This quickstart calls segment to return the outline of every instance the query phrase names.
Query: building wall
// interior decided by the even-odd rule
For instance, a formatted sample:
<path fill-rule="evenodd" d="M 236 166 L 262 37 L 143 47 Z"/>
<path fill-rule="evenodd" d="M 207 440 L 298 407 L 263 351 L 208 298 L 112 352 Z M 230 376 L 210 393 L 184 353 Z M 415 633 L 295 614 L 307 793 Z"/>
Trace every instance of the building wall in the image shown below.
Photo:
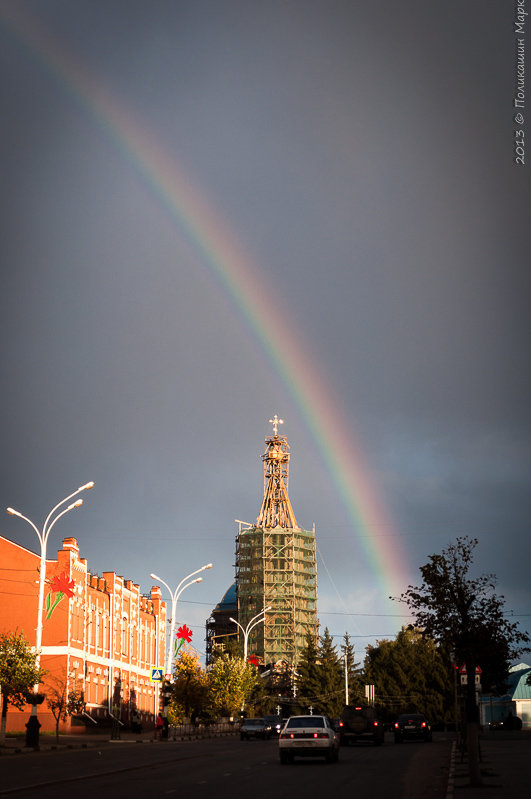
<path fill-rule="evenodd" d="M 95 726 L 88 716 L 100 725 L 110 722 L 109 710 L 125 724 L 129 722 L 132 709 L 138 709 L 144 723 L 151 723 L 158 706 L 158 685 L 150 682 L 150 669 L 164 662 L 165 642 L 166 605 L 161 600 L 160 588 L 153 587 L 149 596 L 140 594 L 139 586 L 113 572 L 104 572 L 101 577 L 90 573 L 86 560 L 80 558 L 77 540 L 66 538 L 56 560 L 47 560 L 44 599 L 41 665 L 47 672 L 41 688 L 47 694 L 54 690 L 83 692 L 87 716 L 69 719 L 59 729 L 66 731 L 77 725 Z M 15 631 L 22 632 L 31 644 L 35 645 L 36 635 L 40 556 L 0 536 L 0 632 Z M 30 712 L 29 705 L 22 712 L 12 708 L 8 713 L 7 730 L 23 730 Z M 64 578 L 73 590 L 73 596 L 64 596 L 53 609 L 58 593 L 51 590 L 54 577 Z M 43 731 L 55 729 L 55 721 L 45 701 L 38 708 L 38 717 Z"/>

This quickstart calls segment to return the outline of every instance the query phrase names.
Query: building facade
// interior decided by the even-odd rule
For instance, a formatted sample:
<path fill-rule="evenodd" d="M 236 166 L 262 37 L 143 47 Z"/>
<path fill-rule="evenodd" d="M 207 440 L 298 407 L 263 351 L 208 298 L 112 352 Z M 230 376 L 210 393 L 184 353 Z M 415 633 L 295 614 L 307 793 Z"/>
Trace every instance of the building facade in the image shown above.
<path fill-rule="evenodd" d="M 482 726 L 487 727 L 490 722 L 506 722 L 510 714 L 519 718 L 522 722 L 522 729 L 531 730 L 531 685 L 527 681 L 531 674 L 531 666 L 525 663 L 518 663 L 509 669 L 507 684 L 507 694 L 503 696 L 479 695 L 480 722 Z"/>
<path fill-rule="evenodd" d="M 85 559 L 80 558 L 77 539 L 65 538 L 55 560 L 47 560 L 41 655 L 41 667 L 47 671 L 40 689 L 47 695 L 64 691 L 67 697 L 72 691 L 84 698 L 85 711 L 70 718 L 59 727 L 62 731 L 108 724 L 115 718 L 127 726 L 134 711 L 138 712 L 144 724 L 151 724 L 159 706 L 158 683 L 151 681 L 151 669 L 164 661 L 166 620 L 166 607 L 159 587 L 153 587 L 149 595 L 141 595 L 139 586 L 113 572 L 105 572 L 100 576 L 90 572 Z M 0 536 L 0 632 L 22 632 L 31 645 L 35 645 L 36 635 L 40 556 Z M 7 730 L 23 730 L 31 709 L 29 705 L 22 711 L 10 708 L 7 721 Z M 55 729 L 55 720 L 45 700 L 38 708 L 38 717 L 43 731 Z"/>

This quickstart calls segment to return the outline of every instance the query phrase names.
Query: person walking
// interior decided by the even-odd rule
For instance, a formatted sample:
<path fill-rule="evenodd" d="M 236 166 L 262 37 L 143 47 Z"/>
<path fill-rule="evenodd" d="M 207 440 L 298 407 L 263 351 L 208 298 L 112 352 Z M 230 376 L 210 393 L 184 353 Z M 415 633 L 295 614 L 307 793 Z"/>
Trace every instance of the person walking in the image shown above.
<path fill-rule="evenodd" d="M 162 716 L 159 711 L 156 721 L 154 737 L 156 741 L 157 739 L 162 740 L 162 732 L 164 725 L 164 721 Z"/>

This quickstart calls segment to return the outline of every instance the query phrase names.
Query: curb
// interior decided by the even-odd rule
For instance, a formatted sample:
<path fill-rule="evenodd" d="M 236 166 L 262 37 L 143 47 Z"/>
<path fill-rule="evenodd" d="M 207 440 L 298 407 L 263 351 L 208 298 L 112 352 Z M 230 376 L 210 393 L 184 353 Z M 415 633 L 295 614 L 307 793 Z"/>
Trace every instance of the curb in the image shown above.
<path fill-rule="evenodd" d="M 446 799 L 454 799 L 455 779 L 455 767 L 456 745 L 456 741 L 454 740 L 451 747 L 450 761 L 447 788 L 446 795 Z"/>
<path fill-rule="evenodd" d="M 57 743 L 46 742 L 37 748 L 22 746 L 17 743 L 0 746 L 0 758 L 7 756 L 24 755 L 38 753 L 59 752 L 77 749 L 87 749 L 124 744 L 142 744 L 163 745 L 181 742 L 199 741 L 208 739 L 235 736 L 236 731 L 214 732 L 210 734 L 190 734 L 172 736 L 165 740 L 161 741 L 156 740 L 151 737 L 136 737 L 112 739 L 102 735 L 99 739 L 92 738 L 86 741 L 64 742 Z"/>

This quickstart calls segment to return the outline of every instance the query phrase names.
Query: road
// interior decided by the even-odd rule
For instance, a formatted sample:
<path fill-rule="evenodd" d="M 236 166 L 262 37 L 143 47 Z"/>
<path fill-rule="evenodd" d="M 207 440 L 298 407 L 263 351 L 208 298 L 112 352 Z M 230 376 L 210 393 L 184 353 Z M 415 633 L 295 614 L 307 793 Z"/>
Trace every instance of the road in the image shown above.
<path fill-rule="evenodd" d="M 439 733 L 431 744 L 412 742 L 397 747 L 389 736 L 383 746 L 362 745 L 342 748 L 338 764 L 326 764 L 321 760 L 299 759 L 292 765 L 280 765 L 277 741 L 241 741 L 235 737 L 199 741 L 177 742 L 107 744 L 100 749 L 70 750 L 26 754 L 2 759 L 1 770 L 0 796 L 22 796 L 26 799 L 60 799 L 71 796 L 81 799 L 107 798 L 128 799 L 139 797 L 172 797 L 183 793 L 196 799 L 232 799 L 236 794 L 254 799 L 276 799 L 359 795 L 366 799 L 381 799 L 388 796 L 394 799 L 445 799 L 449 761 L 450 737 Z"/>

